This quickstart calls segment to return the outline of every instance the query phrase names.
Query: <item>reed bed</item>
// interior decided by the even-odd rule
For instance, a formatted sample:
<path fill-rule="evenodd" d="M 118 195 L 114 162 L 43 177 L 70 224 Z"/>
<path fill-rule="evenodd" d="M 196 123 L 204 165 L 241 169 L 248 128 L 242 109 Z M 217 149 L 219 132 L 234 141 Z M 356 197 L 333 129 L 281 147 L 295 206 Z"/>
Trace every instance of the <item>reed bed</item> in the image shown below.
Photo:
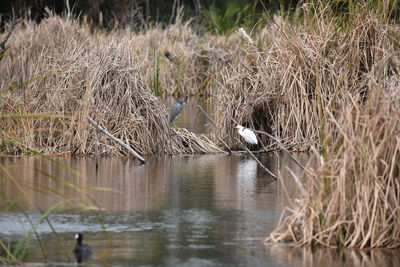
<path fill-rule="evenodd" d="M 256 34 L 251 35 L 242 29 L 228 36 L 218 36 L 207 33 L 198 36 L 178 15 L 177 21 L 165 28 L 155 26 L 139 34 L 125 29 L 107 33 L 90 30 L 89 26 L 70 19 L 51 16 L 38 25 L 25 21 L 17 26 L 10 41 L 12 48 L 1 62 L 0 71 L 2 94 L 0 109 L 1 114 L 19 114 L 25 118 L 1 120 L 4 139 L 9 135 L 22 139 L 23 147 L 4 145 L 6 153 L 20 153 L 31 147 L 50 154 L 72 151 L 83 154 L 93 154 L 97 145 L 91 128 L 86 124 L 86 116 L 90 115 L 113 134 L 132 145 L 140 154 L 166 154 L 219 152 L 224 146 L 221 139 L 232 149 L 241 148 L 232 125 L 239 124 L 274 135 L 284 143 L 301 144 L 294 149 L 306 150 L 313 146 L 323 148 L 323 130 L 328 110 L 334 114 L 350 104 L 349 96 L 362 103 L 369 94 L 372 74 L 377 71 L 384 72 L 388 77 L 397 71 L 398 55 L 396 51 L 400 32 L 383 18 L 365 9 L 355 13 L 349 26 L 340 25 L 330 9 L 305 5 L 304 10 L 304 22 L 295 24 L 289 23 L 280 17 L 275 17 L 273 23 Z M 204 139 L 198 136 L 184 134 L 168 127 L 167 110 L 157 98 L 164 95 L 203 95 L 211 98 L 216 108 L 213 115 L 216 123 L 210 138 L 204 144 L 204 149 L 193 150 L 185 145 Z M 101 136 L 100 141 L 103 153 L 120 154 L 120 149 Z M 29 118 L 29 114 L 51 114 L 64 115 L 69 118 Z M 259 135 L 264 145 L 271 145 L 274 141 L 264 135 Z M 195 138 L 175 144 L 184 137 Z M 181 138 L 169 138 L 181 134 Z"/>
<path fill-rule="evenodd" d="M 351 29 L 329 32 L 325 32 L 329 25 L 317 28 L 322 32 L 309 35 L 302 32 L 303 42 L 295 42 L 294 51 L 305 51 L 297 59 L 306 58 L 303 66 L 287 85 L 297 84 L 309 77 L 308 83 L 303 84 L 299 95 L 307 95 L 312 104 L 314 112 L 299 114 L 293 133 L 305 134 L 306 126 L 311 127 L 305 120 L 314 121 L 314 125 L 310 135 L 306 134 L 307 138 L 314 137 L 314 143 L 318 148 L 308 172 L 304 172 L 305 183 L 302 194 L 288 211 L 290 215 L 282 219 L 273 233 L 267 238 L 265 242 L 292 242 L 304 246 L 318 246 L 356 248 L 400 248 L 400 238 L 400 185 L 399 181 L 400 173 L 400 97 L 398 67 L 398 47 L 396 43 L 399 38 L 398 28 L 382 21 L 382 17 L 369 13 L 361 13 L 355 16 Z M 282 114 L 290 130 L 290 116 L 297 116 L 289 112 Z M 295 108 L 298 104 L 308 106 L 300 101 L 287 101 L 300 113 L 302 109 Z M 318 19 L 319 24 L 324 25 L 325 19 Z M 296 60 L 292 60 L 289 69 L 296 64 Z M 298 47 L 301 43 L 309 45 Z M 296 95 L 285 92 L 292 97 Z"/>
<path fill-rule="evenodd" d="M 210 141 L 195 135 L 173 129 L 168 126 L 168 115 L 166 107 L 162 105 L 146 82 L 151 80 L 149 67 L 152 48 L 143 49 L 157 37 L 159 32 L 149 32 L 143 35 L 92 33 L 89 28 L 81 25 L 76 21 L 55 17 L 51 17 L 38 25 L 26 22 L 20 24 L 14 34 L 10 53 L 1 61 L 0 68 L 2 95 L 0 109 L 2 114 L 14 114 L 14 117 L 2 118 L 1 125 L 3 140 L 18 139 L 10 145 L 3 144 L 5 153 L 25 153 L 34 148 L 48 154 L 55 154 L 67 151 L 83 154 L 92 154 L 96 152 L 95 130 L 87 123 L 87 115 L 91 116 L 111 133 L 130 145 L 141 154 L 153 154 L 210 153 L 222 151 Z M 99 138 L 101 153 L 120 154 L 122 150 L 104 137 Z M 179 136 L 179 138 L 168 138 L 172 136 Z M 51 118 L 51 114 L 58 115 Z M 34 118 L 28 115 L 35 114 Z"/>
<path fill-rule="evenodd" d="M 341 26 L 328 8 L 322 8 L 311 11 L 305 6 L 304 11 L 306 15 L 303 22 L 295 25 L 286 22 L 278 17 L 271 25 L 254 37 L 241 30 L 234 36 L 241 45 L 233 55 L 229 65 L 223 69 L 219 90 L 215 96 L 217 105 L 215 135 L 221 137 L 226 137 L 226 141 L 229 146 L 238 147 L 231 125 L 236 122 L 248 127 L 275 135 L 285 142 L 304 142 L 311 146 L 321 147 L 321 129 L 327 117 L 326 108 L 335 114 L 350 103 L 349 96 L 356 98 L 361 102 L 365 100 L 370 90 L 371 74 L 378 68 L 387 68 L 389 76 L 398 70 L 396 65 L 389 62 L 398 62 L 398 49 L 396 42 L 400 39 L 397 28 L 389 24 L 377 15 L 362 9 L 347 26 Z M 262 136 L 264 144 L 270 144 L 272 140 Z"/>
<path fill-rule="evenodd" d="M 275 16 L 273 23 L 256 34 L 251 35 L 242 29 L 228 36 L 218 36 L 208 33 L 198 34 L 178 16 L 177 21 L 165 28 L 154 26 L 144 32 L 134 33 L 128 29 L 111 32 L 93 31 L 88 25 L 79 24 L 76 20 L 51 16 L 38 25 L 25 21 L 18 25 L 10 41 L 11 49 L 1 62 L 0 71 L 2 94 L 0 109 L 1 114 L 20 114 L 24 119 L 2 119 L 3 138 L 15 137 L 22 138 L 22 146 L 4 145 L 6 153 L 20 153 L 32 148 L 51 154 L 73 151 L 83 154 L 93 154 L 97 147 L 92 129 L 86 124 L 86 116 L 90 115 L 110 132 L 131 145 L 141 154 L 214 153 L 227 145 L 232 149 L 241 148 L 232 125 L 239 124 L 276 136 L 285 144 L 304 144 L 293 149 L 308 150 L 311 146 L 322 147 L 323 126 L 327 118 L 326 107 L 333 115 L 351 103 L 349 96 L 362 103 L 368 96 L 372 71 L 383 68 L 389 76 L 397 71 L 396 64 L 399 60 L 397 51 L 398 31 L 383 18 L 365 9 L 360 9 L 346 26 L 341 25 L 329 9 L 304 6 L 304 22 L 295 24 Z M 167 109 L 160 102 L 158 97 L 166 95 L 188 96 L 193 95 L 210 97 L 215 105 L 215 125 L 210 138 L 194 150 L 187 144 L 201 142 L 204 138 L 168 128 Z M 101 136 L 102 153 L 120 154 L 121 150 Z M 29 118 L 28 114 L 61 114 L 69 118 Z M 274 141 L 265 135 L 259 135 L 264 145 L 272 145 Z M 169 138 L 178 134 L 181 138 Z"/>
<path fill-rule="evenodd" d="M 355 102 L 343 110 L 337 119 L 328 111 L 329 118 L 326 124 L 326 134 L 327 146 L 325 150 L 326 154 L 319 157 L 317 166 L 310 176 L 308 175 L 303 195 L 293 209 L 292 214 L 281 221 L 278 228 L 271 235 L 268 240 L 273 241 L 293 241 L 301 245 L 322 245 L 332 247 L 369 248 L 400 248 L 400 210 L 399 206 L 400 200 L 400 118 L 400 102 L 398 85 L 400 80 L 390 86 L 375 90 L 368 101 L 363 105 L 359 105 Z M 394 97 L 382 92 L 396 90 L 398 94 Z"/>
<path fill-rule="evenodd" d="M 74 20 L 51 16 L 38 25 L 25 21 L 17 25 L 10 40 L 11 47 L 0 62 L 0 89 L 1 139 L 15 142 L 1 142 L 1 150 L 9 153 L 22 154 L 34 149 L 50 154 L 69 151 L 87 155 L 95 153 L 97 146 L 95 131 L 86 121 L 88 115 L 114 135 L 130 145 L 141 154 L 192 154 L 221 152 L 226 145 L 232 150 L 241 147 L 232 126 L 239 124 L 273 135 L 284 143 L 301 143 L 304 150 L 315 147 L 320 153 L 319 165 L 304 175 L 307 179 L 304 194 L 292 210 L 293 214 L 282 221 L 269 240 L 277 241 L 284 240 L 304 245 L 320 244 L 332 247 L 399 247 L 400 231 L 398 222 L 400 201 L 399 174 L 400 150 L 399 131 L 399 54 L 400 33 L 398 26 L 390 24 L 386 11 L 356 4 L 346 19 L 340 18 L 328 7 L 321 4 L 303 5 L 303 19 L 297 23 L 289 23 L 280 17 L 275 17 L 272 23 L 260 32 L 250 33 L 242 29 L 228 36 L 217 36 L 209 33 L 197 34 L 184 22 L 178 18 L 175 23 L 164 28 L 154 26 L 144 32 L 136 33 L 126 30 L 110 32 L 92 31 L 89 27 Z M 196 135 L 185 130 L 169 128 L 167 110 L 157 97 L 164 95 L 204 95 L 212 99 L 215 106 L 215 126 L 210 136 Z M 122 150 L 103 137 L 99 138 L 101 153 L 120 154 Z M 260 135 L 263 144 L 269 145 L 274 142 L 265 135 Z"/>

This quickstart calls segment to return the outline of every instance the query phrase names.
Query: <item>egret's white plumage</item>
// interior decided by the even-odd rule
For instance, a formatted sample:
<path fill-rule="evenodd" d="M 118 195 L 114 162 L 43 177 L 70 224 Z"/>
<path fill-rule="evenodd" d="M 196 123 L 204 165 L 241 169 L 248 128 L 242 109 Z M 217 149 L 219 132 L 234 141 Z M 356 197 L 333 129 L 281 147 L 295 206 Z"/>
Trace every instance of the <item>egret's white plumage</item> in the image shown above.
<path fill-rule="evenodd" d="M 249 129 L 242 127 L 244 126 L 238 125 L 234 128 L 238 129 L 238 131 L 239 135 L 243 137 L 247 143 L 253 144 L 257 144 L 258 142 L 257 138 L 253 131 L 252 131 Z"/>

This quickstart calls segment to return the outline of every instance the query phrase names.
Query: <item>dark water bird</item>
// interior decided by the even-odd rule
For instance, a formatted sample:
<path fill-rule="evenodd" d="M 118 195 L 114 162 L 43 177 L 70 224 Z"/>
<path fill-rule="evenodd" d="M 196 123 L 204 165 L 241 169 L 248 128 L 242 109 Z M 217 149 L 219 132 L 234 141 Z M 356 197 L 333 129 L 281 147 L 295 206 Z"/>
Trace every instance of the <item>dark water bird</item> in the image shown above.
<path fill-rule="evenodd" d="M 83 242 L 83 237 L 82 233 L 78 233 L 75 235 L 76 243 L 75 247 L 73 251 L 75 256 L 78 263 L 79 263 L 83 262 L 81 261 L 87 259 L 91 254 L 91 248 L 89 245 L 81 243 Z"/>
<path fill-rule="evenodd" d="M 175 121 L 178 116 L 182 113 L 185 103 L 183 100 L 178 100 L 171 106 L 170 111 L 170 115 L 169 122 L 171 122 Z"/>
<path fill-rule="evenodd" d="M 238 133 L 244 138 L 247 143 L 253 144 L 257 144 L 258 142 L 257 138 L 254 132 L 249 129 L 244 127 L 240 125 L 238 125 L 234 127 L 237 129 L 238 129 Z"/>

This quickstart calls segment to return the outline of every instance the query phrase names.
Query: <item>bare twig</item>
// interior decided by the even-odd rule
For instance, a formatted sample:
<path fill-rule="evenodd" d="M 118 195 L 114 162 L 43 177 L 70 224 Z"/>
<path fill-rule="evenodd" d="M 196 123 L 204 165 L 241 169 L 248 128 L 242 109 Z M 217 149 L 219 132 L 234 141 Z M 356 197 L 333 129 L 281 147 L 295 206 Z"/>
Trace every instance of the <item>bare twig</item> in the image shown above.
<path fill-rule="evenodd" d="M 6 35 L 2 41 L 0 43 L 0 53 L 3 53 L 6 49 L 5 45 L 11 35 L 12 32 L 16 24 L 17 20 L 16 21 L 15 17 L 11 24 Z"/>
<path fill-rule="evenodd" d="M 199 105 L 195 106 L 201 111 L 210 122 L 214 125 L 215 125 L 215 122 L 205 110 Z"/>
<path fill-rule="evenodd" d="M 95 159 L 96 171 L 98 170 L 98 166 L 99 154 L 99 143 L 98 132 L 99 130 L 97 129 L 94 134 L 95 140 L 96 138 L 95 145 Z"/>
<path fill-rule="evenodd" d="M 235 137 L 235 138 L 242 146 L 246 151 L 260 166 L 269 174 L 274 178 L 277 179 L 276 175 L 274 174 L 258 160 L 258 159 L 239 139 Z"/>
<path fill-rule="evenodd" d="M 291 154 L 287 149 L 282 143 L 279 138 L 276 137 L 267 133 L 267 132 L 255 130 L 251 129 L 252 131 L 263 134 L 267 135 L 267 136 L 275 141 L 280 149 L 284 151 L 291 159 L 303 169 L 307 171 L 307 172 L 311 174 L 311 172 L 302 164 L 294 157 Z"/>
<path fill-rule="evenodd" d="M 101 133 L 102 133 L 108 137 L 115 142 L 119 144 L 123 147 L 130 153 L 139 159 L 142 163 L 146 163 L 145 159 L 143 158 L 128 145 L 126 144 L 121 140 L 117 138 L 112 135 L 105 129 L 100 126 L 99 126 L 89 115 L 87 119 L 90 124 L 91 124 Z"/>
<path fill-rule="evenodd" d="M 207 119 L 215 126 L 215 122 L 207 112 L 199 105 L 195 106 L 200 110 Z M 226 143 L 226 142 L 221 139 L 222 138 L 217 137 L 220 142 L 226 147 L 230 155 L 232 152 L 230 148 Z"/>

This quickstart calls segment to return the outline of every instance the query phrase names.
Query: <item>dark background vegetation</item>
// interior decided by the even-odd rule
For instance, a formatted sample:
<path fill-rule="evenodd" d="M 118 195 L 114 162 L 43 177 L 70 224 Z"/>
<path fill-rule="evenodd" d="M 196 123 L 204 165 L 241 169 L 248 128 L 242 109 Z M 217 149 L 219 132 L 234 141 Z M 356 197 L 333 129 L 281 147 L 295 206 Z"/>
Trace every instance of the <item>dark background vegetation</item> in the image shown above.
<path fill-rule="evenodd" d="M 111 27 L 117 26 L 122 27 L 128 26 L 139 27 L 148 22 L 155 22 L 168 23 L 176 17 L 177 11 L 183 8 L 184 16 L 196 18 L 196 22 L 200 22 L 206 25 L 215 26 L 216 23 L 221 24 L 227 24 L 218 30 L 224 31 L 227 26 L 240 23 L 244 20 L 253 20 L 248 16 L 255 16 L 266 12 L 271 13 L 281 10 L 287 11 L 295 8 L 298 4 L 300 0 L 257 0 L 253 1 L 249 0 L 172 0 L 168 1 L 162 0 L 0 0 L 0 7 L 1 21 L 2 25 L 14 17 L 25 17 L 40 22 L 40 20 L 47 16 L 48 9 L 57 14 L 64 14 L 68 9 L 75 15 L 88 20 L 96 25 Z"/>
<path fill-rule="evenodd" d="M 167 0 L 49 0 L 0 0 L 0 30 L 3 30 L 5 23 L 15 18 L 27 18 L 39 22 L 51 12 L 61 15 L 68 13 L 85 20 L 93 25 L 108 29 L 112 29 L 116 27 L 129 27 L 138 30 L 145 28 L 152 23 L 170 23 L 174 21 L 181 9 L 183 19 L 191 18 L 194 25 L 219 33 L 224 33 L 228 32 L 237 26 L 241 26 L 249 28 L 266 21 L 264 17 L 279 11 L 283 14 L 288 14 L 302 6 L 304 2 L 309 3 L 318 1 L 296 0 Z M 399 18 L 400 0 L 390 0 L 386 1 L 376 0 L 365 0 L 361 1 L 347 0 L 325 0 L 317 3 L 330 6 L 333 12 L 343 19 L 357 3 L 361 5 L 366 4 L 371 10 L 386 5 L 390 8 L 386 11 L 391 18 Z"/>

